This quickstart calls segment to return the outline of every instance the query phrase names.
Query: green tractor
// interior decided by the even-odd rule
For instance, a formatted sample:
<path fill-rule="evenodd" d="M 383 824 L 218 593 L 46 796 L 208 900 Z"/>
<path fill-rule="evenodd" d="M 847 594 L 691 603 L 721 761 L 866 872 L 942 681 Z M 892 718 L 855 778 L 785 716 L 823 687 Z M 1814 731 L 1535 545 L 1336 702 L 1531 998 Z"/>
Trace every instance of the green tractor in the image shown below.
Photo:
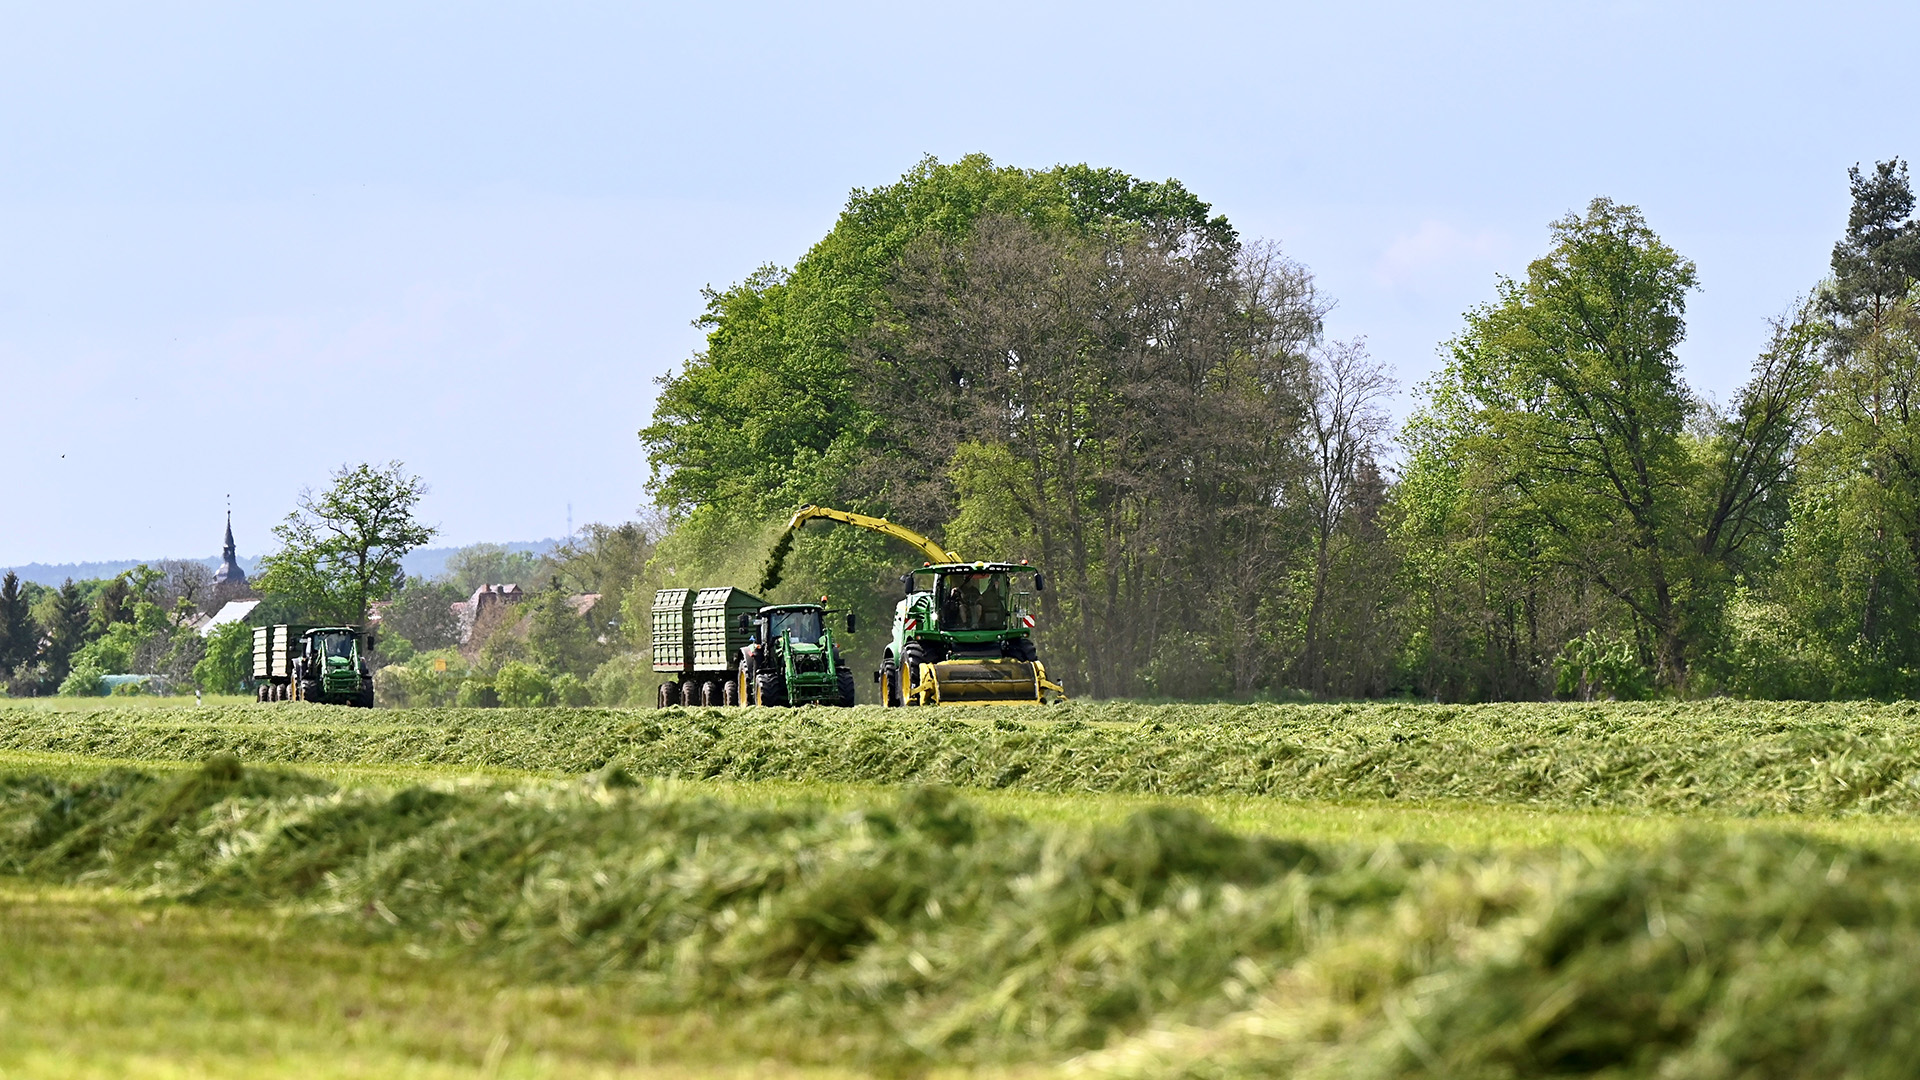
<path fill-rule="evenodd" d="M 294 700 L 371 708 L 375 704 L 374 681 L 369 659 L 373 648 L 373 635 L 363 628 L 347 626 L 313 627 L 279 624 L 254 629 L 254 674 L 258 701 Z"/>
<path fill-rule="evenodd" d="M 846 663 L 826 626 L 827 609 L 814 603 L 764 606 L 756 614 L 739 616 L 739 628 L 751 638 L 739 655 L 737 699 L 744 705 L 795 706 L 811 704 L 851 707 L 855 704 L 855 683 L 851 668 Z M 846 615 L 846 632 L 855 632 L 855 615 Z"/>

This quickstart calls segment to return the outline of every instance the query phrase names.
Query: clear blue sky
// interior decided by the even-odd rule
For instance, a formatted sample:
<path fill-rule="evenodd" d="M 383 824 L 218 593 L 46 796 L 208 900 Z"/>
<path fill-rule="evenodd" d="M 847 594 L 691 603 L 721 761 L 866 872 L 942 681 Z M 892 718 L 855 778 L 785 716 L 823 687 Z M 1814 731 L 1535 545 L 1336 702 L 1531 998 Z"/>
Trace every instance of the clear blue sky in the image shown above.
<path fill-rule="evenodd" d="M 850 188 L 891 182 L 925 153 L 1039 167 L 1078 160 L 1185 183 L 1251 236 L 1278 239 L 1339 303 L 1330 325 L 1417 383 L 1466 310 L 1544 249 L 1547 223 L 1598 194 L 1633 203 L 1701 270 L 1683 355 L 1693 385 L 1722 399 L 1740 380 L 1774 316 L 1819 279 L 1846 217 L 1848 165 L 1919 153 L 1908 52 L 1920 24 L 1914 5 L 1455 4 L 439 5 L 383 4 L 4 4 L 0 24 L 0 427 L 8 462 L 0 508 L 0 564 L 212 554 L 229 492 L 243 555 L 267 549 L 271 524 L 342 461 L 401 459 L 433 485 L 426 511 L 450 544 L 559 535 L 574 521 L 628 519 L 645 500 L 646 466 L 634 433 L 649 416 L 654 380 L 698 347 L 699 288 L 793 259 L 830 227 Z"/>

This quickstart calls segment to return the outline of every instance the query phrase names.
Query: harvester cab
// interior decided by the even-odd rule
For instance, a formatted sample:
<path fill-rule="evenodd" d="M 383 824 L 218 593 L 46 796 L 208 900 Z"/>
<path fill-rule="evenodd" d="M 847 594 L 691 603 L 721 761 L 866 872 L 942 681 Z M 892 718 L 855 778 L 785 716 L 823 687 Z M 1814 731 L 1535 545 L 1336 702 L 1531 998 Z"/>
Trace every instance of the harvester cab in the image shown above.
<path fill-rule="evenodd" d="M 881 672 L 877 672 L 886 705 L 993 704 L 1037 704 L 1064 698 L 1063 688 L 1048 680 L 1031 636 L 1036 622 L 1030 611 L 1031 595 L 1044 589 L 1044 575 L 1026 563 L 931 563 L 901 577 L 908 595 L 897 604 L 893 632 Z"/>
<path fill-rule="evenodd" d="M 827 609 L 818 603 L 763 606 L 755 615 L 741 615 L 742 628 L 749 632 L 751 640 L 742 651 L 739 666 L 739 700 L 746 704 L 775 705 L 818 704 L 851 707 L 854 703 L 854 678 L 826 624 Z M 847 632 L 853 632 L 856 619 L 849 613 L 846 620 Z"/>

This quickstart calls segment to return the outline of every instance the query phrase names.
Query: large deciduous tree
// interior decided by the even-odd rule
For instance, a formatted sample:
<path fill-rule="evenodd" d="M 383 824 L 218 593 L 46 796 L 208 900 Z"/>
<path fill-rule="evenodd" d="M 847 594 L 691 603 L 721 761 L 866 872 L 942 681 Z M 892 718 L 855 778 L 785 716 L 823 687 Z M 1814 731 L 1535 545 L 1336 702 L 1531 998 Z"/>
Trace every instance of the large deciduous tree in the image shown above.
<path fill-rule="evenodd" d="M 259 590 L 285 600 L 313 621 L 357 624 L 366 620 L 372 603 L 391 595 L 401 582 L 401 557 L 431 540 L 437 529 L 419 522 L 414 514 L 427 489 L 421 478 L 407 474 L 400 461 L 378 468 L 368 464 L 340 467 L 325 493 L 302 492 L 297 509 L 273 530 L 283 547 L 263 560 L 263 569 L 256 582 Z"/>
<path fill-rule="evenodd" d="M 1053 631 L 1044 640 L 1074 684 L 1098 696 L 1135 692 L 1164 647 L 1176 654 L 1180 678 L 1214 667 L 1224 683 L 1211 692 L 1254 688 L 1269 631 L 1259 611 L 1291 554 L 1280 509 L 1300 471 L 1298 447 L 1307 379 L 1307 347 L 1318 337 L 1321 311 L 1305 272 L 1267 248 L 1245 249 L 1187 221 L 1167 221 L 1082 232 L 997 215 L 979 220 L 966 241 L 931 240 L 908 253 L 882 322 L 864 344 L 866 407 L 879 417 L 866 476 L 903 519 L 924 528 L 954 522 L 948 537 L 984 558 L 1030 557 L 1051 570 L 1057 587 L 1042 598 Z"/>
<path fill-rule="evenodd" d="M 1428 461 L 1452 457 L 1457 478 L 1478 494 L 1477 507 L 1452 511 L 1469 517 L 1486 508 L 1495 514 L 1474 529 L 1487 547 L 1481 567 L 1511 566 L 1488 582 L 1487 603 L 1524 614 L 1525 642 L 1516 628 L 1505 644 L 1536 666 L 1563 643 L 1538 635 L 1540 593 L 1512 586 L 1562 569 L 1579 588 L 1595 591 L 1579 612 L 1561 612 L 1557 629 L 1618 630 L 1663 684 L 1684 692 L 1695 660 L 1715 636 L 1734 573 L 1777 514 L 1813 369 L 1805 351 L 1779 344 L 1761 360 L 1726 416 L 1707 411 L 1683 383 L 1675 350 L 1684 335 L 1685 298 L 1695 285 L 1695 267 L 1657 237 L 1636 208 L 1596 198 L 1583 215 L 1570 215 L 1552 225 L 1553 249 L 1530 265 L 1525 279 L 1502 281 L 1497 300 L 1471 312 L 1445 372 L 1429 391 L 1429 413 L 1414 429 L 1444 427 L 1444 449 L 1427 449 Z"/>

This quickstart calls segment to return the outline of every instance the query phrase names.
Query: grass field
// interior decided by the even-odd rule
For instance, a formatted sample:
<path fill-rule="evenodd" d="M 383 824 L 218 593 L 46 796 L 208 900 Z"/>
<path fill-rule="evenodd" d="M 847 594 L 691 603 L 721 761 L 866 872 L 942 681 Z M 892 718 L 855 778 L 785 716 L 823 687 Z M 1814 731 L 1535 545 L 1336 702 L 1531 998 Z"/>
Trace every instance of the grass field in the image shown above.
<path fill-rule="evenodd" d="M 0 1068 L 7 1075 L 518 1075 L 1687 1076 L 1908 1075 L 1920 1029 L 1908 1006 L 1920 977 L 1920 717 L 1908 706 L 1088 707 L 1028 712 L 372 711 L 246 704 L 166 709 L 96 701 L 93 708 L 0 703 L 0 964 Z"/>

